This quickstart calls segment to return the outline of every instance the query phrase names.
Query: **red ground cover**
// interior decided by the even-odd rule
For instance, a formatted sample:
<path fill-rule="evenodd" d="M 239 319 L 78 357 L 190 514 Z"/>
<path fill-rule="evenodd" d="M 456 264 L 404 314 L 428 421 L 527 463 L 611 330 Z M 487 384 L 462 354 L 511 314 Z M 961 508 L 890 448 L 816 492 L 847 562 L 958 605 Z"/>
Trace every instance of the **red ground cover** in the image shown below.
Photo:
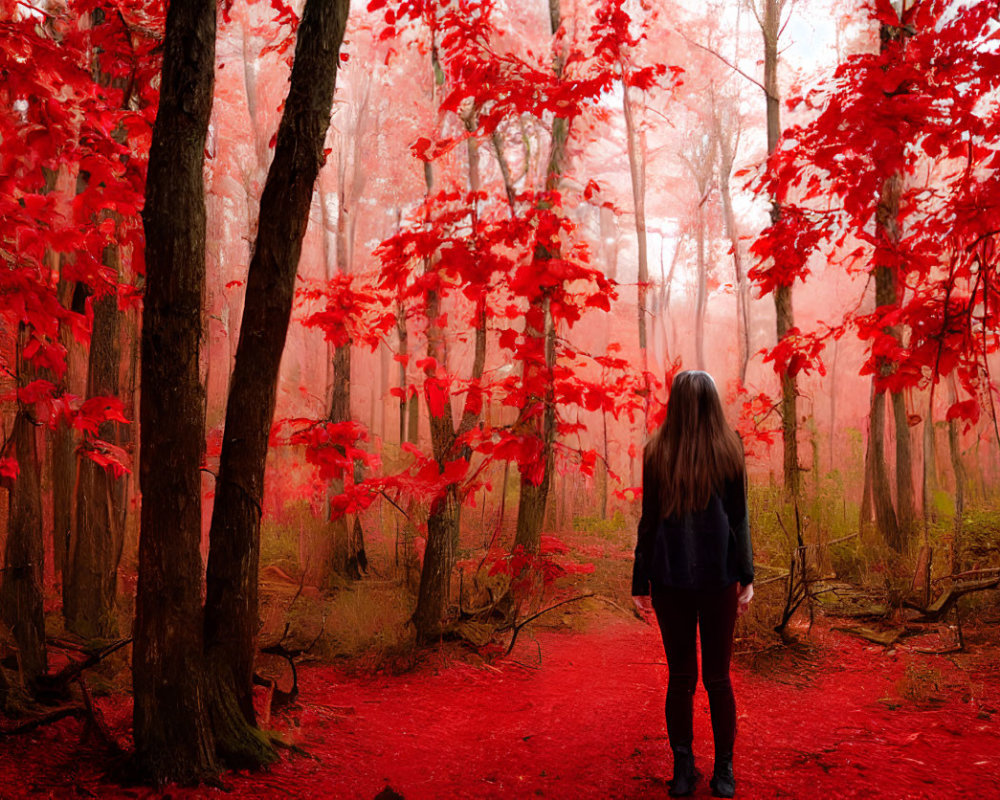
<path fill-rule="evenodd" d="M 141 788 L 123 788 L 102 775 L 109 763 L 94 743 L 80 741 L 81 723 L 69 720 L 0 743 L 0 793 L 1 797 L 200 798 L 373 798 L 387 786 L 406 798 L 665 798 L 670 763 L 662 713 L 666 673 L 657 633 L 650 626 L 618 616 L 592 622 L 585 632 L 544 630 L 522 635 L 511 658 L 494 666 L 474 666 L 442 656 L 406 675 L 356 676 L 332 667 L 302 667 L 300 706 L 281 721 L 288 733 L 310 756 L 288 755 L 267 774 L 226 776 L 229 794 L 213 789 L 172 789 L 162 794 Z M 738 798 L 903 798 L 1000 797 L 1000 676 L 994 642 L 976 645 L 960 659 L 885 650 L 819 625 L 803 639 L 804 645 L 762 671 L 738 664 L 734 676 L 740 716 L 736 760 Z M 700 686 L 696 698 L 695 750 L 702 771 L 711 770 L 711 739 L 706 696 Z M 109 724 L 126 742 L 130 710 L 124 701 L 103 701 Z M 914 686 L 928 696 L 902 699 Z M 695 796 L 710 797 L 705 779 Z"/>

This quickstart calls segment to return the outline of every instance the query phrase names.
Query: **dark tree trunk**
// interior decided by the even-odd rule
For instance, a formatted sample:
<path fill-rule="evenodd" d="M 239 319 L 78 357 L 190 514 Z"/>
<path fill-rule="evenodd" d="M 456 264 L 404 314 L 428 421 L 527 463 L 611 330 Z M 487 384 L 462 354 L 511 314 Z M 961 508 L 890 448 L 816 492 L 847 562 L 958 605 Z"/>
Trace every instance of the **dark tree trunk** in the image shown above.
<path fill-rule="evenodd" d="M 65 590 L 65 566 L 67 562 L 73 518 L 74 495 L 76 478 L 76 460 L 77 434 L 61 415 L 50 435 L 48 466 L 50 472 L 53 515 L 52 527 L 53 564 L 56 576 L 61 579 Z M 59 342 L 65 349 L 66 370 L 62 376 L 50 376 L 58 391 L 78 396 L 83 392 L 81 346 L 75 339 L 68 324 L 59 323 Z M 62 272 L 66 257 L 52 253 L 50 267 L 60 275 L 55 291 L 60 306 L 82 313 L 84 309 L 82 293 L 76 298 L 75 283 L 64 279 Z M 46 192 L 54 190 L 58 181 L 59 171 L 46 171 Z M 77 187 L 84 184 L 78 176 Z"/>
<path fill-rule="evenodd" d="M 949 559 L 950 567 L 949 572 L 953 573 L 963 570 L 962 557 L 962 538 L 963 518 L 965 503 L 965 471 L 960 447 L 959 424 L 957 419 L 948 420 L 948 435 L 949 451 L 955 482 L 955 490 L 954 515 Z M 953 374 L 949 385 L 949 404 L 954 404 L 958 398 Z"/>
<path fill-rule="evenodd" d="M 485 366 L 487 333 L 486 300 L 482 296 L 477 302 L 475 317 L 475 341 L 471 383 L 457 429 L 454 420 L 450 394 L 438 371 L 447 368 L 447 331 L 436 322 L 441 315 L 441 294 L 433 289 L 428 294 L 426 313 L 428 321 L 427 338 L 427 354 L 433 361 L 425 370 L 424 389 L 427 405 L 433 455 L 441 470 L 453 459 L 470 459 L 470 448 L 457 446 L 457 441 L 479 424 L 483 414 L 477 391 Z M 417 605 L 412 620 L 420 643 L 428 643 L 439 637 L 450 601 L 450 583 L 459 541 L 462 501 L 458 486 L 453 483 L 447 487 L 443 495 L 432 501 L 427 522 L 427 542 L 420 577 Z M 478 142 L 473 135 L 476 128 L 474 108 L 462 118 L 470 137 L 467 142 L 469 192 L 473 197 L 479 192 L 480 184 Z M 475 248 L 478 234 L 478 208 L 474 199 L 471 214 L 472 244 Z M 436 88 L 443 82 L 443 73 L 435 49 L 431 54 Z M 424 168 L 428 196 L 433 188 L 434 174 L 429 162 Z M 400 328 L 402 343 L 406 325 Z M 411 414 L 411 429 L 416 421 Z"/>
<path fill-rule="evenodd" d="M 353 580 L 360 579 L 367 563 L 362 530 L 357 519 L 352 523 L 345 515 L 331 521 L 327 533 L 331 546 L 323 578 L 327 581 L 333 573 Z M 335 348 L 333 356 L 333 392 L 329 420 L 334 423 L 347 422 L 352 418 L 350 408 L 351 386 L 351 343 Z M 328 491 L 330 499 L 344 492 L 344 479 L 332 481 Z M 358 482 L 362 478 L 360 462 L 354 461 L 354 480 Z"/>
<path fill-rule="evenodd" d="M 551 311 L 550 297 L 546 294 L 534 301 L 536 311 L 543 321 L 540 327 L 526 323 L 525 333 L 529 337 L 540 340 L 545 357 L 544 365 L 526 366 L 528 370 L 544 369 L 548 377 L 544 397 L 528 397 L 528 406 L 543 406 L 542 418 L 533 420 L 535 434 L 542 442 L 542 477 L 536 484 L 527 478 L 524 469 L 521 474 L 517 524 L 514 546 L 519 546 L 532 553 L 538 553 L 551 480 L 556 417 L 551 375 L 555 365 L 556 330 Z M 557 190 L 566 166 L 570 121 L 567 117 L 556 117 L 552 122 L 551 150 L 547 169 L 546 188 L 549 192 Z M 561 26 L 560 0 L 549 0 L 550 30 L 554 37 Z M 534 257 L 540 260 L 558 258 L 560 253 L 539 246 Z M 564 55 L 560 53 L 553 66 L 557 79 L 562 77 Z M 532 381 L 532 376 L 525 375 L 526 380 Z"/>
<path fill-rule="evenodd" d="M 421 571 L 417 605 L 412 620 L 416 630 L 418 642 L 427 643 L 434 641 L 440 635 L 442 622 L 450 599 L 450 578 L 455 559 L 454 543 L 457 533 L 459 499 L 455 486 L 448 486 L 443 497 L 435 500 L 431 505 L 427 526 L 427 542 Z"/>
<path fill-rule="evenodd" d="M 331 552 L 326 568 L 324 578 L 329 579 L 331 573 L 354 580 L 361 578 L 362 567 L 366 562 L 362 537 L 358 536 L 361 529 L 358 520 L 353 526 L 346 516 L 331 521 L 327 534 L 331 543 Z M 344 344 L 334 348 L 332 363 L 333 372 L 332 395 L 329 418 L 332 423 L 343 423 L 351 420 L 352 367 L 352 345 L 349 341 Z M 344 274 L 351 274 L 353 244 L 351 240 L 351 230 L 355 215 L 347 210 L 348 201 L 346 185 L 346 179 L 343 174 L 346 159 L 342 159 L 340 165 L 336 243 L 336 258 L 338 269 Z M 340 479 L 332 482 L 328 491 L 330 499 L 344 492 L 344 481 Z M 361 478 L 361 465 L 355 460 L 354 472 L 355 481 Z M 361 184 L 355 179 L 353 198 L 357 198 Z M 360 155 L 356 150 L 353 165 L 357 172 Z"/>
<path fill-rule="evenodd" d="M 897 513 L 899 525 L 899 549 L 906 549 L 915 533 L 917 519 L 916 504 L 913 482 L 912 447 L 909 426 L 909 417 L 902 392 L 893 392 L 891 397 L 896 433 L 896 483 Z M 895 249 L 901 234 L 898 220 L 903 178 L 901 174 L 895 174 L 885 182 L 879 204 L 877 223 L 881 233 Z M 897 268 L 891 268 L 883 278 L 887 284 L 885 298 L 886 304 L 899 305 L 902 288 Z M 907 35 L 903 28 L 890 28 L 883 24 L 879 30 L 883 49 L 891 39 Z M 896 326 L 889 331 L 898 341 L 902 341 L 902 331 Z"/>
<path fill-rule="evenodd" d="M 885 457 L 885 391 L 879 391 L 873 387 L 869 426 L 869 439 L 867 455 L 870 480 L 870 500 L 874 509 L 876 527 L 890 546 L 898 549 L 899 533 L 898 521 L 892 501 L 891 488 Z"/>
<path fill-rule="evenodd" d="M 307 0 L 298 31 L 291 82 L 276 140 L 275 153 L 262 194 L 257 237 L 248 274 L 242 321 L 229 393 L 211 528 L 205 627 L 213 726 L 218 752 L 228 764 L 254 767 L 276 759 L 269 741 L 256 729 L 252 698 L 252 681 L 258 619 L 259 538 L 266 454 L 274 410 L 280 362 L 294 298 L 295 279 L 315 183 L 323 158 L 323 146 L 330 118 L 340 49 L 349 10 L 349 0 Z"/>
<path fill-rule="evenodd" d="M 117 571 L 124 541 L 124 478 L 117 478 L 90 459 L 82 458 L 77 467 L 75 524 L 72 528 L 64 582 L 64 612 L 67 628 L 81 636 L 108 638 L 118 635 L 115 610 L 117 593 Z M 93 301 L 93 323 L 87 380 L 87 397 L 118 396 L 121 355 L 120 333 L 121 321 L 116 295 L 108 294 Z M 118 443 L 118 423 L 106 422 L 99 426 L 98 435 L 101 440 Z M 120 258 L 116 247 L 106 247 L 103 263 L 120 275 Z"/>
<path fill-rule="evenodd" d="M 29 691 L 46 670 L 46 659 L 42 591 L 43 569 L 43 533 L 39 459 L 36 433 L 37 425 L 30 408 L 19 403 L 11 434 L 19 472 L 10 489 L 8 507 L 8 523 L 0 595 L 0 616 L 11 632 L 18 647 L 20 669 Z M 29 366 L 22 362 L 18 364 L 19 384 L 29 383 Z"/>
<path fill-rule="evenodd" d="M 419 643 L 426 643 L 438 638 L 450 598 L 450 578 L 455 558 L 455 548 L 460 501 L 455 486 L 449 486 L 443 496 L 434 500 L 430 506 L 427 527 L 427 541 L 421 574 L 417 605 L 413 617 Z M 426 370 L 424 389 L 426 395 L 433 454 L 441 470 L 453 456 L 455 433 L 451 401 L 446 388 L 438 378 L 438 370 L 446 370 L 445 330 L 436 322 L 441 315 L 439 291 L 430 290 L 427 301 L 427 356 L 434 361 Z"/>
<path fill-rule="evenodd" d="M 925 538 L 929 524 L 937 519 L 937 515 L 934 505 L 934 498 L 939 488 L 937 468 L 937 447 L 934 417 L 934 393 L 933 388 L 929 396 L 927 410 L 922 427 L 922 476 L 921 499 Z"/>
<path fill-rule="evenodd" d="M 780 109 L 780 91 L 777 75 L 779 53 L 778 42 L 781 30 L 781 13 L 786 0 L 763 0 L 763 17 L 759 16 L 764 44 L 764 86 L 766 98 L 767 145 L 769 157 L 774 152 L 781 134 Z M 786 493 L 793 498 L 798 498 L 800 483 L 800 473 L 798 455 L 797 385 L 795 377 L 785 372 L 781 374 L 781 413 L 783 440 L 783 480 Z M 794 318 L 791 286 L 778 286 L 774 293 L 777 338 L 779 343 L 794 325 Z M 770 213 L 772 224 L 776 224 L 781 217 L 781 205 L 773 199 Z"/>
<path fill-rule="evenodd" d="M 201 594 L 201 469 L 204 447 L 204 391 L 199 378 L 200 319 L 205 280 L 205 206 L 203 172 L 204 149 L 213 96 L 216 23 L 216 4 L 197 0 L 171 0 L 167 15 L 160 102 L 151 147 L 143 215 L 146 241 L 146 283 L 142 333 L 140 421 L 141 425 L 140 486 L 143 494 L 133 662 L 134 726 L 137 765 L 141 774 L 156 783 L 201 781 L 218 773 L 205 699 Z"/>

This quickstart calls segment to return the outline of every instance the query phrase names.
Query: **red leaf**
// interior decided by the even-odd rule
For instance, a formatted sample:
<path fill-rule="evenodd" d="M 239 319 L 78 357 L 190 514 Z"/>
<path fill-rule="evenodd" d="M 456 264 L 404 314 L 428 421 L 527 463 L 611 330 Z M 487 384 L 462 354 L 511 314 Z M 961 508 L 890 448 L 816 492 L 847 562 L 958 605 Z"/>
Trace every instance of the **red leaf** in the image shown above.
<path fill-rule="evenodd" d="M 8 478 L 12 480 L 16 479 L 19 473 L 19 467 L 17 461 L 11 457 L 0 457 L 0 478 Z"/>

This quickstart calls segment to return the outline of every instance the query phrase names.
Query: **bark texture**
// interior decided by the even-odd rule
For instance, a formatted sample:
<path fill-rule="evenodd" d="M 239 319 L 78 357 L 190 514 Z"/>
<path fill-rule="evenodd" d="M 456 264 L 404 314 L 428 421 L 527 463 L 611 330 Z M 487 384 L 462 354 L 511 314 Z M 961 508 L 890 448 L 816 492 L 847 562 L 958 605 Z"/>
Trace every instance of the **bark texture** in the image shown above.
<path fill-rule="evenodd" d="M 79 461 L 75 495 L 76 512 L 71 531 L 64 581 L 64 614 L 68 629 L 86 638 L 109 638 L 117 635 L 116 605 L 117 589 L 117 571 L 124 541 L 125 480 L 116 477 L 90 459 L 84 458 Z M 118 396 L 121 355 L 121 316 L 114 293 L 93 300 L 93 322 L 87 379 L 87 397 Z M 99 425 L 98 438 L 117 444 L 119 424 L 108 421 Z M 119 273 L 120 257 L 116 247 L 106 247 L 103 260 L 105 265 Z"/>
<path fill-rule="evenodd" d="M 908 415 L 904 395 L 900 391 L 890 392 L 895 434 L 895 495 L 894 524 L 882 527 L 890 519 L 885 512 L 879 513 L 879 503 L 893 504 L 890 492 L 880 492 L 874 484 L 872 488 L 878 529 L 889 546 L 900 552 L 907 549 L 916 530 L 917 519 L 916 504 L 913 482 L 912 449 Z M 877 307 L 886 309 L 899 307 L 902 288 L 899 275 L 899 265 L 894 261 L 901 234 L 898 217 L 904 176 L 897 173 L 888 177 L 883 184 L 876 210 L 876 231 L 880 242 L 876 257 L 883 259 L 883 263 L 877 263 L 874 269 Z M 885 394 L 884 382 L 897 368 L 890 360 L 880 356 L 877 360 L 877 375 L 873 377 L 873 391 Z M 870 456 L 880 462 L 872 465 L 872 476 L 888 471 L 884 441 L 880 440 L 871 443 L 868 449 Z M 903 30 L 883 23 L 879 28 L 882 51 L 905 34 Z M 886 331 L 901 344 L 904 332 L 898 326 L 892 326 Z"/>
<path fill-rule="evenodd" d="M 526 364 L 525 380 L 534 382 L 531 371 L 544 370 L 547 377 L 545 395 L 528 397 L 528 406 L 541 407 L 543 413 L 529 412 L 528 417 L 534 427 L 534 433 L 542 442 L 542 466 L 541 479 L 535 483 L 529 480 L 524 469 L 521 473 L 519 502 L 514 548 L 521 547 L 532 553 L 538 552 L 552 476 L 556 421 L 554 396 L 551 377 L 555 364 L 556 331 L 549 296 L 545 293 L 533 303 L 535 307 L 526 319 L 526 335 L 540 344 L 539 350 L 544 353 L 544 364 Z M 546 176 L 546 189 L 551 192 L 557 190 L 566 166 L 570 121 L 567 117 L 556 117 L 552 124 L 551 148 Z M 550 31 L 554 37 L 561 27 L 560 0 L 549 0 Z M 539 260 L 558 258 L 559 254 L 539 245 L 534 257 Z M 562 77 L 565 56 L 561 53 L 555 59 L 553 69 L 557 77 Z M 538 320 L 533 325 L 530 321 L 534 315 Z"/>
<path fill-rule="evenodd" d="M 8 508 L 8 523 L 0 593 L 0 616 L 17 644 L 19 665 L 25 683 L 30 692 L 35 682 L 46 673 L 46 658 L 42 592 L 43 564 L 43 542 L 40 470 L 36 432 L 37 426 L 29 408 L 19 403 L 11 434 L 19 472 L 10 489 Z"/>
<path fill-rule="evenodd" d="M 204 445 L 204 391 L 199 378 L 200 321 L 205 279 L 205 203 L 203 177 L 204 148 L 213 98 L 216 25 L 216 4 L 202 0 L 171 0 L 167 15 L 160 102 L 151 147 L 143 215 L 146 243 L 146 283 L 142 333 L 140 422 L 141 426 L 140 485 L 143 494 L 133 659 L 135 759 L 139 773 L 156 784 L 199 782 L 218 773 L 205 700 L 201 595 L 201 468 Z"/>
<path fill-rule="evenodd" d="M 779 53 L 778 45 L 781 29 L 781 15 L 785 0 L 762 0 L 763 14 L 758 14 L 764 40 L 764 84 L 766 100 L 767 143 L 768 155 L 773 154 L 781 134 L 780 109 L 780 91 L 777 75 Z M 800 485 L 800 473 L 798 451 L 797 385 L 795 377 L 785 372 L 781 374 L 781 413 L 783 440 L 783 480 L 786 493 L 793 498 L 798 498 Z M 794 325 L 794 317 L 791 286 L 778 286 L 774 293 L 777 338 L 780 342 Z M 776 224 L 781 217 L 781 205 L 773 199 L 770 213 L 772 224 Z"/>
<path fill-rule="evenodd" d="M 623 109 L 627 138 L 627 150 L 633 198 L 634 220 L 637 243 L 638 271 L 637 282 L 637 310 L 638 336 L 641 364 L 644 373 L 648 372 L 647 335 L 647 300 L 649 277 L 645 209 L 645 140 L 642 132 L 637 129 L 629 88 L 623 79 Z M 645 399 L 644 406 L 644 413 L 648 414 L 650 389 L 648 378 L 644 376 Z"/>
<path fill-rule="evenodd" d="M 349 10 L 349 0 L 307 0 L 299 26 L 290 86 L 276 140 L 275 153 L 262 194 L 257 237 L 248 274 L 243 315 L 227 403 L 224 433 L 211 526 L 205 623 L 205 640 L 211 686 L 212 724 L 220 757 L 233 766 L 258 766 L 276 759 L 273 748 L 256 728 L 252 697 L 252 681 L 258 619 L 258 580 L 260 524 L 266 455 L 275 402 L 279 367 L 294 298 L 295 279 L 316 179 L 324 159 L 323 146 L 330 118 L 340 50 Z"/>

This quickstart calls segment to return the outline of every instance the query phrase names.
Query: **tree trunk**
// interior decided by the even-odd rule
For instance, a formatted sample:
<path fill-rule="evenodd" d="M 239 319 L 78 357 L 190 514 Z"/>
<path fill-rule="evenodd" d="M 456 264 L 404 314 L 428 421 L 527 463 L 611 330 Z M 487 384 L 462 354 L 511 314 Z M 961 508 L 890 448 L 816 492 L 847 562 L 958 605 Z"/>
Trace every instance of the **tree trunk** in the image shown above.
<path fill-rule="evenodd" d="M 764 86 L 766 97 L 767 146 L 769 156 L 773 154 L 781 134 L 780 109 L 780 91 L 777 77 L 778 55 L 778 44 L 781 28 L 780 16 L 785 0 L 763 0 L 764 12 L 761 26 L 764 44 Z M 798 452 L 797 386 L 795 377 L 785 372 L 781 376 L 781 413 L 783 440 L 783 481 L 786 493 L 794 499 L 798 499 L 800 483 Z M 778 286 L 774 293 L 777 338 L 780 342 L 794 325 L 791 286 Z M 780 221 L 781 207 L 777 199 L 773 199 L 770 214 L 773 225 Z"/>
<path fill-rule="evenodd" d="M 949 450 L 955 482 L 955 509 L 949 557 L 950 565 L 949 573 L 954 573 L 962 570 L 962 531 L 965 500 L 965 471 L 962 459 L 959 434 L 959 423 L 957 419 L 948 420 L 948 436 Z M 949 404 L 957 403 L 957 392 L 955 388 L 954 375 L 949 383 Z"/>
<path fill-rule="evenodd" d="M 32 691 L 36 682 L 46 671 L 46 657 L 42 589 L 44 557 L 40 470 L 36 431 L 37 424 L 30 408 L 18 402 L 11 435 L 19 471 L 10 488 L 8 507 L 8 522 L 0 594 L 0 617 L 11 632 L 17 645 L 20 669 L 26 686 Z M 30 382 L 30 367 L 18 355 L 18 373 L 20 386 Z M 24 339 L 22 324 L 19 339 Z"/>
<path fill-rule="evenodd" d="M 707 297 L 706 232 L 706 223 L 703 203 L 698 205 L 697 212 L 696 246 L 697 288 L 695 314 L 695 337 L 696 365 L 699 370 L 706 370 L 706 365 L 704 349 L 705 327 L 705 320 Z"/>
<path fill-rule="evenodd" d="M 750 324 L 749 291 L 743 266 L 742 251 L 732 200 L 730 182 L 735 156 L 734 148 L 727 131 L 723 131 L 718 117 L 716 117 L 716 139 L 719 145 L 719 183 L 725 231 L 731 245 L 734 269 L 734 285 L 736 297 L 739 373 L 740 384 L 745 384 L 750 354 Z"/>
<path fill-rule="evenodd" d="M 73 518 L 74 497 L 76 478 L 76 459 L 77 435 L 64 416 L 60 416 L 50 434 L 50 446 L 48 462 L 51 478 L 53 520 L 52 527 L 53 557 L 54 572 L 65 588 L 65 567 L 67 562 Z M 83 392 L 81 347 L 74 337 L 70 326 L 61 322 L 59 326 L 59 342 L 65 349 L 66 372 L 60 377 L 51 376 L 57 391 L 79 396 Z M 77 283 L 63 279 L 63 269 L 68 257 L 53 253 L 51 267 L 60 274 L 56 290 L 57 300 L 62 307 L 83 313 L 85 309 L 81 292 L 78 304 L 74 305 Z M 46 171 L 46 192 L 54 190 L 59 179 L 59 170 Z M 84 183 L 79 175 L 77 181 L 78 190 Z"/>
<path fill-rule="evenodd" d="M 367 563 L 362 542 L 356 534 L 360 529 L 359 523 L 352 526 L 345 516 L 330 521 L 328 533 L 332 548 L 324 579 L 333 574 L 356 580 L 361 577 L 361 565 Z M 329 420 L 334 423 L 351 421 L 352 345 L 350 341 L 333 349 L 333 385 Z M 348 202 L 346 175 L 346 158 L 340 158 L 336 243 L 336 259 L 338 270 L 343 274 L 350 274 L 352 270 L 352 227 L 355 214 L 348 211 Z M 345 484 L 342 478 L 331 482 L 328 491 L 329 499 L 343 493 Z M 362 184 L 354 180 L 352 198 L 356 199 Z M 352 168 L 357 172 L 360 155 L 356 150 Z M 356 460 L 354 465 L 355 479 L 360 479 L 360 465 Z"/>
<path fill-rule="evenodd" d="M 328 533 L 331 543 L 331 551 L 324 577 L 326 580 L 333 574 L 356 580 L 360 579 L 367 562 L 360 525 L 356 518 L 353 526 L 346 516 L 330 521 Z M 351 418 L 350 406 L 351 386 L 351 343 L 335 348 L 333 360 L 333 392 L 329 420 L 334 423 L 348 422 Z M 344 479 L 339 479 L 332 482 L 329 488 L 330 499 L 344 492 Z M 354 481 L 362 478 L 360 463 L 356 460 L 354 464 Z"/>
<path fill-rule="evenodd" d="M 211 685 L 212 722 L 218 752 L 228 764 L 255 767 L 273 761 L 277 754 L 256 726 L 252 698 L 252 682 L 258 620 L 258 579 L 261 509 L 268 442 L 274 411 L 279 368 L 293 303 L 296 274 L 317 174 L 324 158 L 323 147 L 329 123 L 341 45 L 349 9 L 349 0 L 307 0 L 299 26 L 290 86 L 276 140 L 275 153 L 261 198 L 258 231 L 249 269 L 236 358 L 230 386 L 210 534 L 205 622 L 205 641 Z"/>
<path fill-rule="evenodd" d="M 424 644 L 440 636 L 440 627 L 450 599 L 450 577 L 455 557 L 455 545 L 457 538 L 458 509 L 460 505 L 456 487 L 452 485 L 448 487 L 444 496 L 434 500 L 430 507 L 427 528 L 427 539 L 416 608 L 413 618 L 418 640 Z M 427 302 L 427 355 L 431 362 L 427 367 L 424 382 L 425 397 L 428 410 L 433 455 L 442 471 L 454 454 L 455 431 L 450 397 L 445 382 L 438 376 L 438 371 L 446 369 L 445 330 L 436 322 L 441 314 L 441 299 L 438 290 L 429 290 Z"/>
<path fill-rule="evenodd" d="M 929 396 L 927 410 L 922 427 L 922 466 L 922 510 L 925 534 L 930 523 L 936 520 L 936 511 L 934 507 L 934 499 L 939 487 L 937 468 L 937 450 L 936 435 L 934 427 L 934 392 L 932 388 Z"/>
<path fill-rule="evenodd" d="M 868 458 L 870 474 L 870 496 L 874 509 L 876 525 L 886 542 L 897 550 L 900 537 L 897 516 L 892 502 L 891 487 L 885 457 L 885 417 L 886 413 L 885 392 L 873 387 L 869 426 Z"/>
<path fill-rule="evenodd" d="M 907 549 L 915 530 L 917 516 L 913 484 L 912 451 L 905 400 L 901 392 L 893 392 L 891 398 L 896 434 L 896 480 L 897 526 L 894 530 L 882 531 L 891 547 L 899 551 Z M 901 235 L 898 220 L 903 177 L 899 172 L 884 180 L 876 212 L 876 233 L 890 252 L 895 253 Z M 898 265 L 891 263 L 875 265 L 876 303 L 878 307 L 897 307 L 901 301 L 898 269 Z M 885 51 L 890 43 L 905 34 L 903 29 L 881 23 L 880 28 L 881 51 Z M 895 365 L 880 357 L 878 361 L 878 374 L 873 380 L 883 379 L 895 371 Z M 896 325 L 887 330 L 898 342 L 902 342 L 902 333 Z"/>
<path fill-rule="evenodd" d="M 117 478 L 92 460 L 84 457 L 79 461 L 76 485 L 76 513 L 70 541 L 68 561 L 64 581 L 64 614 L 68 629 L 85 638 L 110 638 L 117 635 L 118 629 L 115 611 L 117 595 L 117 573 L 124 541 L 124 478 Z M 121 315 L 117 306 L 117 297 L 113 292 L 93 301 L 93 322 L 87 379 L 87 397 L 118 396 L 121 355 Z M 109 421 L 99 425 L 98 438 L 118 444 L 118 423 Z M 105 247 L 103 262 L 120 277 L 120 257 L 116 246 Z"/>
<path fill-rule="evenodd" d="M 485 367 L 487 334 L 486 295 L 489 286 L 483 286 L 480 298 L 476 301 L 474 359 L 470 384 L 457 429 L 454 423 L 450 392 L 439 375 L 439 369 L 447 369 L 447 333 L 437 322 L 441 314 L 441 296 L 437 290 L 429 291 L 426 310 L 427 320 L 427 355 L 432 361 L 425 371 L 424 390 L 427 403 L 433 455 L 442 471 L 451 460 L 470 459 L 471 451 L 468 446 L 458 446 L 458 440 L 472 430 L 482 419 L 483 405 L 479 387 Z M 449 605 L 451 576 L 459 544 L 463 497 L 457 484 L 453 483 L 431 503 L 427 526 L 427 541 L 421 573 L 417 605 L 412 619 L 419 642 L 426 643 L 438 637 Z M 478 193 L 480 189 L 480 175 L 478 141 L 474 135 L 476 128 L 476 111 L 473 107 L 461 118 L 467 131 L 468 185 L 472 199 L 471 220 L 471 244 L 476 248 L 478 237 Z M 435 49 L 432 54 L 436 88 L 444 79 Z M 433 170 L 428 162 L 424 167 L 428 196 L 433 189 Z M 498 159 L 504 164 L 498 137 L 493 137 Z M 513 202 L 508 182 L 508 200 Z"/>
<path fill-rule="evenodd" d="M 535 406 L 541 403 L 543 407 L 541 418 L 534 421 L 535 433 L 542 441 L 542 478 L 536 483 L 528 479 L 522 469 L 516 533 L 514 547 L 520 546 L 532 553 L 538 552 L 551 479 L 555 433 L 555 414 L 554 397 L 551 377 L 555 364 L 556 331 L 551 311 L 550 298 L 546 293 L 534 302 L 543 322 L 541 329 L 526 322 L 525 335 L 542 341 L 545 357 L 544 369 L 547 375 L 545 397 L 528 397 L 528 406 Z M 566 164 L 570 119 L 556 116 L 552 124 L 551 150 L 547 169 L 546 188 L 549 192 L 557 190 Z M 560 0 L 549 0 L 551 34 L 555 37 L 561 25 Z M 540 260 L 558 258 L 559 254 L 544 247 L 538 247 L 534 257 Z M 564 55 L 560 54 L 553 65 L 557 79 L 562 77 Z M 526 380 L 531 381 L 531 376 L 525 375 Z"/>
<path fill-rule="evenodd" d="M 633 198 L 635 228 L 637 240 L 638 267 L 637 288 L 637 314 L 640 363 L 644 374 L 643 383 L 645 391 L 644 406 L 644 416 L 648 414 L 650 398 L 650 387 L 647 375 L 648 371 L 647 342 L 647 299 L 649 278 L 645 210 L 645 151 L 636 128 L 629 90 L 623 71 L 622 81 L 623 99 L 623 108 L 627 137 L 627 149 Z"/>
<path fill-rule="evenodd" d="M 204 392 L 199 377 L 201 303 L 205 284 L 205 206 L 203 172 L 204 149 L 213 97 L 216 23 L 216 4 L 190 0 L 171 0 L 167 14 L 160 102 L 151 147 L 143 215 L 146 241 L 146 277 L 142 337 L 140 420 L 141 424 L 140 485 L 143 494 L 133 658 L 134 726 L 137 770 L 157 784 L 198 782 L 218 773 L 205 699 L 201 594 L 201 469 L 204 447 Z"/>

